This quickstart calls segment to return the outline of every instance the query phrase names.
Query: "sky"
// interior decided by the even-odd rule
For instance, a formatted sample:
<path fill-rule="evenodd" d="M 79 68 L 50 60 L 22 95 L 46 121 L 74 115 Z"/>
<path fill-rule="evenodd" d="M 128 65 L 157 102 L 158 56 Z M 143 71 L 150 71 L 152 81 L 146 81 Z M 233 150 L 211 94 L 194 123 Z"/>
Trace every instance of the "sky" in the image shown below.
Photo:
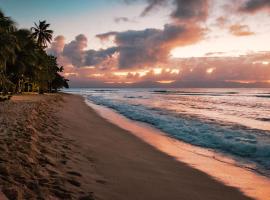
<path fill-rule="evenodd" d="M 0 0 L 0 7 L 7 16 L 11 16 L 17 23 L 20 28 L 30 28 L 34 23 L 44 19 L 51 24 L 50 28 L 54 31 L 54 39 L 47 49 L 47 53 L 58 57 L 58 63 L 66 68 L 63 75 L 69 79 L 71 87 L 269 87 L 270 81 L 270 0 L 75 0 L 48 0 L 44 1 L 30 0 Z"/>

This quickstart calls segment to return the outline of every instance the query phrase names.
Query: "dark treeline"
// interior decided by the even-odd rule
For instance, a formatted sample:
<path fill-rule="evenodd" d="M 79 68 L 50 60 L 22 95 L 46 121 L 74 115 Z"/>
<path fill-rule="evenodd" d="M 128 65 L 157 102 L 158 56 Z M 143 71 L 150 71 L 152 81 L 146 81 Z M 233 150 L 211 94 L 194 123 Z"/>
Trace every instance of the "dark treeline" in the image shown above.
<path fill-rule="evenodd" d="M 65 87 L 68 88 L 68 80 L 59 74 L 63 71 L 63 66 L 58 66 L 56 57 L 48 55 L 45 50 L 50 41 L 51 43 L 53 31 L 49 29 L 50 24 L 47 24 L 46 21 L 41 21 L 30 29 L 18 29 L 15 22 L 9 17 L 7 17 L 0 9 L 0 93 L 3 95 L 26 92 L 37 92 L 41 93 L 48 92 L 54 92 L 61 88 Z"/>

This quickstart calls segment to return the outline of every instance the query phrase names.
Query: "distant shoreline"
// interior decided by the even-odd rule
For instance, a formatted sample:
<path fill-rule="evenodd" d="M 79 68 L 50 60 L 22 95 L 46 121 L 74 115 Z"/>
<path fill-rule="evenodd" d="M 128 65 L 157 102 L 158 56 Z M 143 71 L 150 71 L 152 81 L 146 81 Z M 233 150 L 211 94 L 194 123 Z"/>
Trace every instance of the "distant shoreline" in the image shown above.
<path fill-rule="evenodd" d="M 16 96 L 9 102 L 1 103 L 1 120 L 5 121 L 8 132 L 12 135 L 6 134 L 1 146 L 5 146 L 5 153 L 0 154 L 2 169 L 6 170 L 6 174 L 1 176 L 0 181 L 3 193 L 10 195 L 17 195 L 18 199 L 23 199 L 28 195 L 35 197 L 42 195 L 47 199 L 55 197 L 62 199 L 78 199 L 84 197 L 90 199 L 114 199 L 121 200 L 146 199 L 150 200 L 167 199 L 227 199 L 250 199 L 234 188 L 226 186 L 207 175 L 180 162 L 161 152 L 124 130 L 105 120 L 84 103 L 82 97 L 74 95 L 62 94 L 54 95 L 32 95 Z M 24 130 L 30 129 L 35 132 L 30 132 L 30 148 L 21 146 L 26 142 L 27 134 Z M 17 145 L 12 148 L 4 145 L 8 140 Z M 4 114 L 9 107 L 9 114 L 7 118 Z M 27 107 L 29 114 L 23 114 Z M 14 118 L 17 125 L 11 123 Z M 1 128 L 1 136 L 5 133 Z M 10 154 L 14 157 L 6 157 Z"/>

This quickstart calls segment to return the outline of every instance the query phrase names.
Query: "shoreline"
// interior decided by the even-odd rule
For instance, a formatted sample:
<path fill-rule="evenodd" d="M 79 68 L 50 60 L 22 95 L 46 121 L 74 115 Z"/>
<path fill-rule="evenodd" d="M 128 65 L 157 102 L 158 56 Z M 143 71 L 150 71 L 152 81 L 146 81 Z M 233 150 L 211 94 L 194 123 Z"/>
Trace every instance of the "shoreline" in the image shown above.
<path fill-rule="evenodd" d="M 107 107 L 95 104 L 85 99 L 86 104 L 92 108 L 105 119 L 118 126 L 128 131 L 160 151 L 163 152 L 177 160 L 206 173 L 217 180 L 227 185 L 238 188 L 245 194 L 251 197 L 259 200 L 263 200 L 270 195 L 270 189 L 269 191 L 270 182 L 270 178 L 248 168 L 237 165 L 236 161 L 231 158 L 208 149 L 192 145 L 170 137 L 165 133 L 145 123 L 132 120 L 127 118 L 116 111 Z M 231 177 L 237 177 L 236 179 Z"/>
<path fill-rule="evenodd" d="M 0 176 L 1 190 L 11 199 L 25 199 L 41 197 L 47 199 L 101 199 L 126 200 L 145 199 L 149 200 L 168 199 L 186 199 L 190 200 L 205 199 L 218 199 L 222 200 L 233 199 L 251 199 L 234 187 L 228 186 L 206 174 L 162 152 L 131 133 L 106 120 L 86 104 L 82 96 L 67 94 L 58 94 L 56 95 L 28 95 L 16 96 L 9 102 L 2 104 L 0 119 L 6 123 L 8 134 L 1 128 L 1 135 L 7 138 L 1 142 L 6 151 L 0 153 L 2 171 L 7 173 Z M 9 147 L 5 142 L 15 142 L 15 146 Z M 25 113 L 26 107 L 29 113 Z M 3 114 L 8 112 L 8 116 Z M 16 198 L 11 197 L 16 194 Z"/>

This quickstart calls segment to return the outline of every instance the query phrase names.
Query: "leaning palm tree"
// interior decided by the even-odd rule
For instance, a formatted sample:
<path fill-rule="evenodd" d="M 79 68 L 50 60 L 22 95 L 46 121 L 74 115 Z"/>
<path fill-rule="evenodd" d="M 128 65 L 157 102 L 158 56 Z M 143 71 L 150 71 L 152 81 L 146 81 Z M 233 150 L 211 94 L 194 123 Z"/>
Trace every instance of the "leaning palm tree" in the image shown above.
<path fill-rule="evenodd" d="M 39 24 L 36 24 L 35 22 L 35 27 L 32 27 L 31 30 L 33 33 L 32 32 L 32 37 L 37 40 L 37 44 L 43 49 L 45 49 L 46 48 L 48 43 L 51 43 L 52 39 L 52 37 L 53 31 L 48 29 L 50 25 L 51 24 L 46 23 L 46 20 L 42 21 L 39 21 Z"/>

